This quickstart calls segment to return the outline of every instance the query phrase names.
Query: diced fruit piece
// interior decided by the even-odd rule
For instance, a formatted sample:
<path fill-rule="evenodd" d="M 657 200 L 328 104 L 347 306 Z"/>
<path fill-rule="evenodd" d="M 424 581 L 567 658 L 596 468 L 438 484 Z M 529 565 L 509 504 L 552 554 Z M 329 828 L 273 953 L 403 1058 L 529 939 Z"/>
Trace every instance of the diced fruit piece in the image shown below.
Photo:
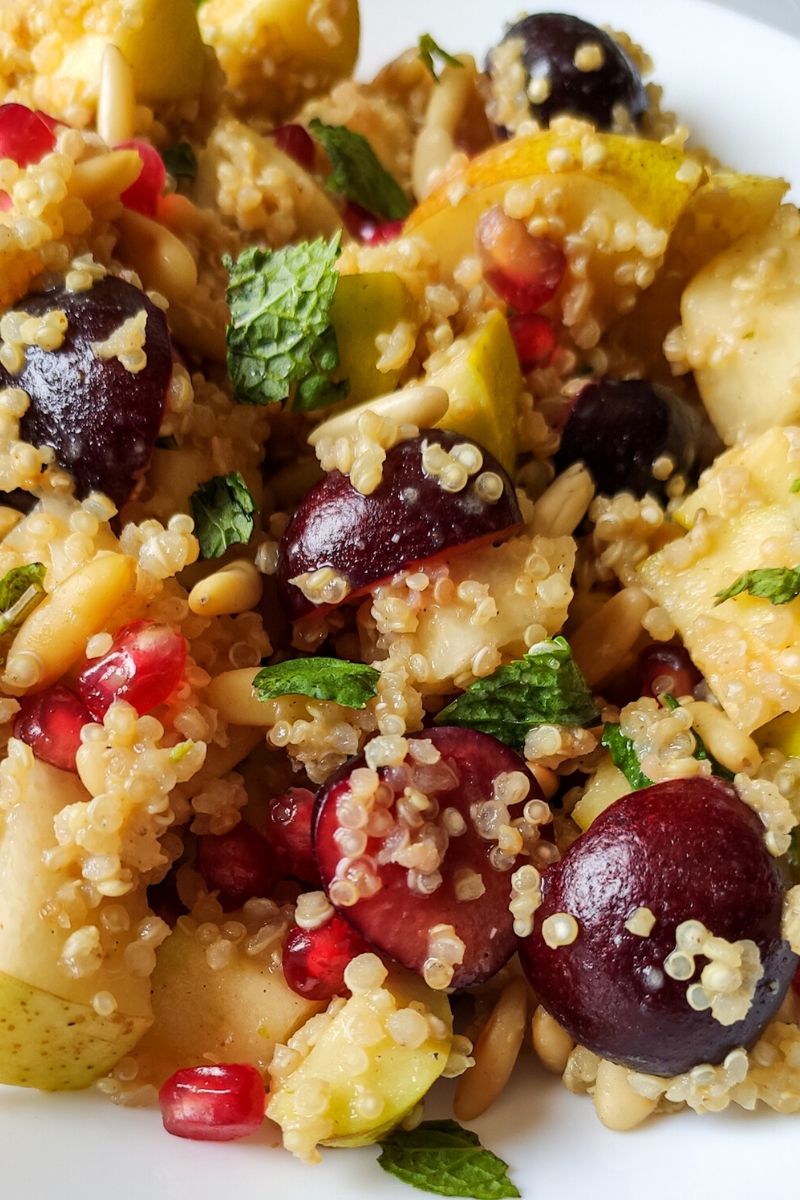
<path fill-rule="evenodd" d="M 378 770 L 382 792 L 365 800 L 359 791 L 364 756 L 351 760 L 320 790 L 314 828 L 315 850 L 322 880 L 332 904 L 369 941 L 437 986 L 461 988 L 488 980 L 512 954 L 516 943 L 509 905 L 512 869 L 523 861 L 499 849 L 500 827 L 522 817 L 525 802 L 541 799 L 541 791 L 519 755 L 486 733 L 445 726 L 410 737 L 411 751 L 402 765 Z M 436 926 L 441 928 L 442 949 L 438 950 Z M 451 947 L 454 961 L 446 966 Z M 413 756 L 415 745 L 420 747 L 418 759 Z"/>
<path fill-rule="evenodd" d="M 774 747 L 787 757 L 800 757 L 800 713 L 785 713 L 767 724 L 758 731 L 757 738 L 758 744 L 763 747 Z"/>
<path fill-rule="evenodd" d="M 137 621 L 123 627 L 119 630 L 109 651 L 99 658 L 90 660 L 80 673 L 75 684 L 78 694 L 95 719 L 101 721 L 113 701 L 123 700 L 132 705 L 140 715 L 150 712 L 169 697 L 181 681 L 186 659 L 186 640 L 169 626 L 150 621 Z"/>
<path fill-rule="evenodd" d="M 640 685 L 639 695 L 656 698 L 665 693 L 678 697 L 691 695 L 702 678 L 684 647 L 673 644 L 654 644 L 643 651 L 639 659 Z"/>
<path fill-rule="evenodd" d="M 380 334 L 389 335 L 403 320 L 415 325 L 415 311 L 411 296 L 399 276 L 392 272 L 368 272 L 363 274 L 344 276 L 339 279 L 331 307 L 330 318 L 336 333 L 340 361 L 337 378 L 349 380 L 348 404 L 355 404 L 393 391 L 400 376 L 400 367 L 383 372 L 377 369 L 380 354 L 375 341 Z"/>
<path fill-rule="evenodd" d="M 286 793 L 270 800 L 267 807 L 265 833 L 276 857 L 287 873 L 303 881 L 314 884 L 319 884 L 319 874 L 313 852 L 311 833 L 315 794 L 306 788 L 290 788 Z"/>
<path fill-rule="evenodd" d="M 524 387 L 515 345 L 503 314 L 495 310 L 484 316 L 472 331 L 455 339 L 448 349 L 432 357 L 426 375 L 426 383 L 443 388 L 447 393 L 450 405 L 438 425 L 471 438 L 487 448 L 509 472 L 513 470 L 517 453 L 516 427 L 517 403 Z"/>
<path fill-rule="evenodd" d="M 556 333 L 551 321 L 538 314 L 517 314 L 510 317 L 508 321 L 509 328 L 522 370 L 526 371 L 548 365 L 556 346 Z"/>
<path fill-rule="evenodd" d="M 265 1093 L 262 1077 L 255 1068 L 247 1064 L 224 1064 L 180 1069 L 164 1083 L 158 1094 L 164 1127 L 168 1133 L 185 1138 L 214 1141 L 229 1141 L 248 1136 L 259 1128 L 264 1119 Z"/>
<path fill-rule="evenodd" d="M 220 904 L 227 911 L 237 908 L 253 897 L 268 898 L 282 874 L 268 842 L 243 820 L 226 834 L 201 836 L 198 841 L 198 868 L 208 889 L 219 893 Z"/>
<path fill-rule="evenodd" d="M 533 934 L 520 945 L 524 968 L 543 1005 L 578 1042 L 603 1057 L 651 1074 L 677 1075 L 701 1063 L 720 1063 L 733 1048 L 752 1045 L 779 1008 L 798 963 L 781 933 L 783 891 L 778 866 L 765 847 L 761 822 L 727 784 L 696 778 L 666 782 L 624 797 L 607 809 L 544 876 Z M 634 932 L 628 927 L 639 909 L 647 909 L 655 920 Z"/>
<path fill-rule="evenodd" d="M 600 760 L 581 797 L 570 814 L 573 820 L 582 831 L 586 831 L 595 819 L 619 798 L 630 793 L 631 789 L 625 776 L 613 763 L 609 755 L 605 754 Z"/>
<path fill-rule="evenodd" d="M 567 419 L 556 460 L 559 471 L 580 460 L 585 464 L 594 478 L 599 492 L 607 494 L 630 490 L 638 496 L 662 490 L 664 475 L 654 476 L 653 467 L 658 459 L 667 458 L 673 466 L 669 474 L 688 475 L 696 458 L 698 423 L 694 414 L 685 403 L 667 389 L 644 380 L 604 378 L 586 384 L 578 394 Z"/>
<path fill-rule="evenodd" d="M 393 240 L 401 235 L 404 224 L 403 220 L 384 221 L 351 200 L 346 204 L 343 214 L 343 219 L 346 227 L 352 236 L 365 243 L 371 245 L 381 244 Z"/>
<path fill-rule="evenodd" d="M 358 594 L 400 570 L 465 545 L 499 538 L 520 524 L 521 516 L 512 483 L 499 463 L 479 446 L 449 431 L 429 430 L 387 451 L 380 485 L 369 495 L 362 494 L 339 471 L 332 471 L 311 490 L 296 510 L 281 540 L 277 568 L 278 589 L 287 614 L 294 620 L 330 604 Z M 324 567 L 344 581 L 335 599 L 322 589 L 317 606 L 298 585 Z"/>
<path fill-rule="evenodd" d="M 18 786 L 17 798 L 5 812 L 0 837 L 0 1082 L 57 1091 L 86 1087 L 129 1052 L 152 1022 L 149 978 L 132 974 L 126 964 L 125 949 L 136 936 L 137 923 L 147 915 L 143 900 L 136 894 L 114 899 L 113 904 L 125 908 L 131 929 L 114 933 L 103 926 L 103 908 L 93 910 L 94 922 L 104 930 L 102 959 L 97 970 L 85 975 L 70 974 L 61 959 L 73 930 L 59 923 L 57 907 L 50 907 L 59 889 L 73 886 L 74 878 L 70 867 L 42 869 L 43 853 L 56 847 L 53 820 L 63 807 L 86 804 L 90 798 L 76 777 L 33 758 L 29 749 L 11 740 L 8 753 L 15 758 L 12 777 Z M 94 998 L 105 990 L 115 997 L 116 1011 L 101 1016 L 91 1004 Z"/>
<path fill-rule="evenodd" d="M 634 122 L 638 122 L 648 107 L 647 95 L 637 68 L 620 45 L 609 33 L 577 17 L 560 13 L 536 13 L 522 18 L 507 29 L 502 42 L 518 42 L 520 55 L 528 78 L 527 89 L 532 115 L 545 126 L 553 117 L 565 114 L 587 119 L 602 129 L 609 129 L 615 122 L 615 109 L 622 107 Z M 492 58 L 490 54 L 489 66 L 491 75 Z"/>
<path fill-rule="evenodd" d="M 717 457 L 712 467 L 703 473 L 698 487 L 683 499 L 675 514 L 676 521 L 685 528 L 691 528 L 701 510 L 712 516 L 726 519 L 763 506 L 776 506 L 797 513 L 800 521 L 800 499 L 791 490 L 800 473 L 797 458 L 800 454 L 800 426 L 775 427 L 744 445 L 731 448 Z"/>
<path fill-rule="evenodd" d="M 37 162 L 55 148 L 55 137 L 52 130 L 39 114 L 23 105 L 15 103 L 0 104 L 0 159 L 9 158 L 19 166 L 24 167 Z"/>
<path fill-rule="evenodd" d="M 213 47 L 226 74 L 228 86 L 237 102 L 278 117 L 296 111 L 305 96 L 323 93 L 337 80 L 351 75 L 358 53 L 360 28 L 358 0 L 344 0 L 323 19 L 315 10 L 312 0 L 206 0 L 197 10 L 204 41 Z"/>
<path fill-rule="evenodd" d="M 795 334 L 800 318 L 800 235 L 791 222 L 778 219 L 767 229 L 744 236 L 712 260 L 691 281 L 683 294 L 681 309 L 686 355 L 708 414 L 727 445 L 762 432 L 775 425 L 786 425 L 800 420 L 800 351 Z M 755 277 L 759 270 L 758 284 L 744 289 L 735 282 Z M 761 264 L 774 260 L 773 270 L 764 275 Z"/>
<path fill-rule="evenodd" d="M 32 401 L 20 423 L 22 437 L 36 446 L 49 445 L 55 448 L 57 462 L 75 477 L 77 494 L 82 497 L 94 490 L 103 491 L 121 508 L 150 460 L 161 422 L 166 392 L 172 369 L 172 353 L 166 318 L 142 291 L 121 279 L 106 276 L 86 291 L 70 292 L 63 284 L 22 298 L 18 307 L 33 317 L 61 310 L 69 323 L 61 346 L 54 351 L 27 345 L 22 371 L 12 374 L 0 365 L 0 386 L 23 388 Z M 118 348 L 112 339 L 126 323 L 138 318 L 145 323 L 121 336 Z M 120 354 L 135 368 L 131 370 L 116 355 Z M 143 365 L 136 360 L 142 352 L 147 360 Z"/>
<path fill-rule="evenodd" d="M 288 123 L 278 127 L 271 132 L 274 142 L 282 152 L 290 157 L 307 172 L 312 170 L 315 162 L 315 142 L 304 126 L 294 123 Z"/>
<path fill-rule="evenodd" d="M 417 977 L 394 967 L 384 986 L 379 985 L 385 973 L 379 961 L 372 956 L 355 960 L 361 977 L 367 974 L 365 961 L 376 985 L 353 988 L 353 995 L 332 1016 L 301 1065 L 277 1081 L 266 1114 L 281 1126 L 285 1145 L 300 1157 L 315 1160 L 314 1143 L 354 1146 L 372 1143 L 399 1122 L 421 1100 L 445 1068 L 452 1040 L 452 1019 L 446 996 L 429 990 Z M 310 1124 L 304 1100 L 309 1090 L 326 1098 L 325 1108 Z M 370 1030 L 369 1044 L 358 1040 L 359 1031 Z"/>
<path fill-rule="evenodd" d="M 139 1066 L 138 1077 L 158 1085 L 181 1067 L 207 1064 L 209 1054 L 216 1062 L 249 1063 L 264 1073 L 276 1043 L 287 1041 L 302 1024 L 323 1006 L 301 997 L 287 986 L 277 956 L 249 955 L 243 943 L 232 944 L 230 956 L 223 969 L 214 970 L 209 963 L 208 948 L 180 922 L 157 952 L 157 963 L 152 979 L 154 1024 L 132 1053 Z M 279 950 L 280 943 L 277 935 L 273 947 Z"/>
<path fill-rule="evenodd" d="M 92 721 L 92 717 L 88 710 L 71 690 L 63 686 L 56 686 L 38 694 L 23 698 L 21 710 L 14 723 L 14 736 L 28 744 L 38 759 L 66 771 L 76 771 L 76 755 L 81 742 L 81 731 L 84 725 Z"/>
<path fill-rule="evenodd" d="M 335 914 L 329 921 L 315 929 L 305 929 L 295 925 L 288 931 L 283 947 L 282 961 L 285 978 L 292 990 L 310 1000 L 327 1001 L 337 995 L 346 994 L 348 990 L 344 982 L 344 973 L 349 962 L 360 954 L 368 952 L 372 949 L 341 916 Z"/>
<path fill-rule="evenodd" d="M 157 150 L 147 142 L 137 140 L 120 144 L 119 149 L 135 149 L 142 161 L 142 170 L 137 180 L 121 194 L 121 200 L 128 207 L 148 216 L 155 216 L 159 197 L 164 189 L 166 181 L 166 170 L 162 159 Z"/>
<path fill-rule="evenodd" d="M 496 205 L 481 215 L 476 227 L 476 239 L 482 262 L 484 279 L 496 294 L 520 313 L 535 313 L 554 296 L 563 278 L 567 266 L 563 249 L 549 238 L 530 235 L 524 221 L 508 217 L 501 205 Z"/>

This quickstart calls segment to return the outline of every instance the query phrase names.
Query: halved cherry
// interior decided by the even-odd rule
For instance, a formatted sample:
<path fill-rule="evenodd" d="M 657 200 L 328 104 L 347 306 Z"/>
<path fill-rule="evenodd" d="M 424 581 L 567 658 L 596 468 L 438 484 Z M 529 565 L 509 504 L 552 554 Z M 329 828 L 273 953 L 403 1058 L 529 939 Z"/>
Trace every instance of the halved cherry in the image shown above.
<path fill-rule="evenodd" d="M 311 830 L 316 795 L 306 788 L 292 787 L 284 794 L 268 800 L 265 827 L 265 835 L 282 867 L 291 875 L 308 883 L 319 884 L 319 875 L 313 852 Z"/>
<path fill-rule="evenodd" d="M 358 797 L 365 776 L 354 774 L 366 764 L 363 755 L 348 762 L 322 789 L 318 797 L 314 833 L 315 850 L 322 880 L 332 902 L 341 914 L 367 941 L 421 975 L 431 957 L 431 929 L 449 925 L 464 945 L 462 962 L 456 964 L 449 986 L 461 988 L 484 981 L 497 972 L 514 952 L 516 941 L 509 906 L 512 870 L 528 859 L 498 857 L 498 830 L 492 823 L 496 814 L 502 821 L 504 796 L 509 802 L 505 815 L 510 822 L 522 817 L 526 802 L 541 799 L 541 791 L 518 754 L 487 734 L 461 728 L 441 727 L 409 737 L 412 748 L 402 765 L 379 769 L 380 786 L 362 822 Z"/>
<path fill-rule="evenodd" d="M 779 1008 L 799 962 L 781 934 L 783 890 L 778 866 L 765 847 L 761 822 L 727 783 L 694 778 L 668 781 L 631 794 L 612 804 L 543 876 L 543 901 L 537 912 L 533 934 L 519 944 L 523 966 L 543 1006 L 582 1044 L 601 1056 L 651 1074 L 676 1075 L 704 1062 L 719 1063 L 733 1048 L 752 1045 Z M 745 1015 L 728 1024 L 722 1022 L 738 1012 L 704 1008 L 710 992 L 737 984 L 723 964 L 699 985 L 709 958 L 703 952 L 676 954 L 697 932 L 705 945 L 702 927 L 730 943 L 753 941 L 758 948 L 763 973 L 754 985 L 749 1006 L 747 980 L 742 980 Z"/>
<path fill-rule="evenodd" d="M 454 549 L 511 534 L 523 520 L 511 480 L 493 455 L 466 437 L 444 430 L 426 430 L 415 438 L 400 443 L 387 453 L 380 485 L 369 495 L 363 495 L 338 471 L 329 472 L 307 495 L 295 512 L 281 540 L 276 575 L 279 592 L 287 613 L 294 621 L 320 608 L 292 581 L 328 566 L 347 581 L 349 599 L 403 569 Z M 447 465 L 440 474 L 435 455 L 452 454 L 457 468 L 459 455 L 474 468 L 458 490 L 448 490 Z"/>

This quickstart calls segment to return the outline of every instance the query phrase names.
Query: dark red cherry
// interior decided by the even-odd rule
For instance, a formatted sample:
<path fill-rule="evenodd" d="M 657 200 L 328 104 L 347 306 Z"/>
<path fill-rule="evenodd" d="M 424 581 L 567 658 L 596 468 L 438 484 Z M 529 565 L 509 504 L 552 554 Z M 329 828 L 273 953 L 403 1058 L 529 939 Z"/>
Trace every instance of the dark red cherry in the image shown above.
<path fill-rule="evenodd" d="M 223 835 L 206 835 L 198 838 L 197 859 L 198 868 L 209 891 L 218 891 L 220 903 L 226 911 L 238 908 L 248 899 L 269 897 L 276 883 L 282 874 L 268 842 L 243 820 L 233 829 Z"/>
<path fill-rule="evenodd" d="M 306 788 L 293 787 L 283 794 L 269 800 L 266 813 L 265 834 L 280 864 L 288 874 L 309 883 L 319 884 L 319 874 L 312 846 L 312 821 L 316 795 Z"/>

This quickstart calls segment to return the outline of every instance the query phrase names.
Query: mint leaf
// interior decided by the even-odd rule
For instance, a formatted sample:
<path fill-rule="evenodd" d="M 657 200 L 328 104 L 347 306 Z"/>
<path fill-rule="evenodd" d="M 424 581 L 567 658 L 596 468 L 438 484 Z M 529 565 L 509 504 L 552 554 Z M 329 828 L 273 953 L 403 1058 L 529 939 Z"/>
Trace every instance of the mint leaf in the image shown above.
<path fill-rule="evenodd" d="M 588 687 L 573 660 L 569 645 L 562 636 L 532 647 L 524 657 L 499 668 L 490 676 L 475 681 L 465 692 L 437 714 L 435 719 L 438 724 L 465 726 L 490 734 L 515 749 L 522 749 L 529 729 L 541 724 L 581 726 L 591 723 L 598 713 Z"/>
<path fill-rule="evenodd" d="M 331 162 L 333 169 L 326 182 L 327 187 L 359 205 L 371 214 L 389 220 L 403 220 L 411 209 L 410 201 L 392 175 L 383 167 L 366 138 L 344 126 L 326 125 L 316 118 L 309 122 L 309 129 L 321 143 Z"/>
<path fill-rule="evenodd" d="M 774 605 L 780 605 L 788 603 L 800 595 L 800 568 L 789 568 L 777 567 L 751 570 L 744 573 L 729 587 L 717 593 L 715 606 L 729 599 L 746 592 L 755 597 L 767 599 Z"/>
<path fill-rule="evenodd" d="M 790 487 L 790 493 L 795 494 L 800 492 L 800 478 L 796 478 L 793 482 Z"/>
<path fill-rule="evenodd" d="M 228 298 L 231 314 L 227 333 L 229 373 L 238 399 L 242 403 L 265 404 L 293 399 L 295 407 L 306 410 L 330 405 L 348 393 L 348 382 L 333 383 L 331 377 L 340 364 L 335 332 L 329 317 L 339 277 L 334 264 L 340 252 L 340 233 L 336 233 L 328 243 L 323 238 L 273 250 L 247 247 L 234 262 L 227 255 L 224 260 L 229 273 Z"/>
<path fill-rule="evenodd" d="M 191 506 L 195 524 L 195 533 L 200 544 L 201 556 L 205 559 L 220 557 L 231 545 L 247 543 L 253 531 L 254 523 L 255 501 L 241 474 L 235 472 L 224 476 L 217 476 L 203 483 L 191 497 Z"/>
<path fill-rule="evenodd" d="M 434 58 L 438 58 L 442 64 L 462 68 L 464 64 L 457 58 L 446 51 L 435 41 L 431 35 L 426 33 L 421 36 L 418 43 L 419 57 L 430 73 L 436 83 L 441 82 L 435 65 Z"/>
<path fill-rule="evenodd" d="M 619 724 L 606 722 L 600 744 L 608 748 L 614 765 L 622 772 L 633 789 L 637 790 L 651 786 L 653 782 L 641 769 L 632 741 L 622 732 Z"/>
<path fill-rule="evenodd" d="M 170 145 L 160 153 L 167 172 L 176 179 L 186 179 L 191 182 L 196 178 L 198 165 L 195 153 L 190 143 L 186 141 L 182 141 Z"/>
<path fill-rule="evenodd" d="M 286 695 L 302 695 L 325 701 L 333 701 L 352 709 L 363 709 L 369 700 L 376 696 L 379 673 L 376 669 L 363 664 L 327 657 L 313 657 L 301 659 L 294 659 L 263 668 L 254 678 L 253 686 L 260 700 L 266 700 Z"/>
<path fill-rule="evenodd" d="M 475 1200 L 502 1200 L 520 1197 L 520 1193 L 508 1177 L 508 1165 L 491 1152 L 482 1147 L 477 1135 L 451 1120 L 424 1122 L 411 1131 L 395 1130 L 382 1140 L 378 1163 L 384 1170 L 416 1188 L 444 1196 L 469 1197 Z"/>
<path fill-rule="evenodd" d="M 47 568 L 41 563 L 37 562 L 29 565 L 12 568 L 0 580 L 0 636 L 6 635 L 17 630 L 26 618 L 38 605 L 45 596 L 43 580 Z"/>
<path fill-rule="evenodd" d="M 702 738 L 697 730 L 692 728 L 692 732 L 696 745 L 693 757 L 701 761 L 710 761 L 712 774 L 732 782 L 735 774 L 720 763 L 708 750 Z M 660 703 L 671 711 L 679 707 L 679 703 L 672 694 L 665 692 L 658 697 Z"/>

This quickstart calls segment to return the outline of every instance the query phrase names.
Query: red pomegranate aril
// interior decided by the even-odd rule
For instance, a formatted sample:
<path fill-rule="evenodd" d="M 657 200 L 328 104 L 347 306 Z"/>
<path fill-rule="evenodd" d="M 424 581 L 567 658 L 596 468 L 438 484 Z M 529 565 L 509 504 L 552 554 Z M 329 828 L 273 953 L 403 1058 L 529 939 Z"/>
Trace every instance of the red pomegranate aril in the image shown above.
<path fill-rule="evenodd" d="M 25 167 L 38 162 L 55 147 L 55 137 L 46 120 L 28 107 L 15 103 L 0 104 L 0 158 L 10 158 L 20 167 Z"/>
<path fill-rule="evenodd" d="M 76 680 L 77 692 L 95 719 L 101 721 L 113 701 L 123 700 L 131 704 L 140 715 L 150 712 L 169 697 L 181 681 L 186 659 L 186 643 L 183 637 L 166 625 L 144 620 L 131 623 L 119 630 L 108 653 L 97 659 L 89 661 Z"/>
<path fill-rule="evenodd" d="M 535 313 L 554 296 L 563 278 L 566 267 L 566 259 L 562 248 L 550 239 L 531 235 L 522 221 L 508 217 L 501 206 L 497 205 L 483 214 L 477 223 L 476 236 L 486 282 L 505 301 L 519 312 L 526 314 Z"/>
<path fill-rule="evenodd" d="M 384 221 L 354 202 L 350 202 L 346 205 L 343 215 L 344 222 L 349 232 L 362 243 L 373 245 L 381 244 L 394 240 L 402 234 L 404 222 L 400 220 Z"/>
<path fill-rule="evenodd" d="M 552 322 L 540 314 L 520 314 L 511 315 L 508 321 L 509 328 L 522 369 L 526 371 L 548 365 L 556 346 L 556 335 Z"/>
<path fill-rule="evenodd" d="M 222 835 L 205 835 L 198 839 L 197 866 L 209 891 L 218 891 L 221 905 L 227 912 L 237 908 L 253 897 L 264 898 L 269 896 L 282 873 L 268 842 L 244 820 L 231 830 Z"/>
<path fill-rule="evenodd" d="M 302 125 L 295 123 L 288 123 L 274 129 L 271 134 L 277 147 L 307 171 L 312 171 L 315 160 L 315 144 L 310 134 Z"/>
<path fill-rule="evenodd" d="M 640 695 L 655 698 L 665 693 L 678 697 L 690 695 L 703 678 L 683 646 L 671 644 L 650 646 L 642 652 L 639 660 L 640 680 Z"/>
<path fill-rule="evenodd" d="M 278 861 L 287 873 L 305 882 L 319 884 L 319 874 L 312 848 L 312 820 L 316 795 L 307 788 L 289 788 L 285 794 L 271 799 L 268 803 L 266 816 L 265 833 Z"/>
<path fill-rule="evenodd" d="M 373 947 L 337 914 L 319 928 L 307 930 L 295 925 L 290 928 L 284 942 L 282 960 L 286 982 L 292 990 L 309 1000 L 326 1001 L 338 995 L 349 994 L 344 982 L 344 972 L 349 962 L 359 954 L 373 952 Z"/>
<path fill-rule="evenodd" d="M 248 1064 L 221 1064 L 212 1066 L 198 1066 L 178 1070 L 163 1084 L 158 1094 L 164 1129 L 175 1136 L 197 1140 L 228 1141 L 245 1137 L 257 1131 L 263 1122 L 265 1105 L 265 1091 L 262 1077 L 254 1067 Z"/>
<path fill-rule="evenodd" d="M 60 685 L 21 700 L 21 710 L 15 720 L 14 735 L 32 748 L 35 757 L 60 769 L 74 772 L 76 768 L 76 755 L 81 743 L 81 729 L 93 721 L 92 715 L 77 696 L 67 687 Z"/>
<path fill-rule="evenodd" d="M 157 150 L 147 142 L 138 139 L 118 144 L 117 149 L 133 149 L 138 153 L 142 163 L 142 169 L 136 180 L 122 193 L 120 198 L 125 206 L 150 217 L 155 216 L 159 197 L 163 191 L 166 181 L 166 170 L 162 159 Z"/>

